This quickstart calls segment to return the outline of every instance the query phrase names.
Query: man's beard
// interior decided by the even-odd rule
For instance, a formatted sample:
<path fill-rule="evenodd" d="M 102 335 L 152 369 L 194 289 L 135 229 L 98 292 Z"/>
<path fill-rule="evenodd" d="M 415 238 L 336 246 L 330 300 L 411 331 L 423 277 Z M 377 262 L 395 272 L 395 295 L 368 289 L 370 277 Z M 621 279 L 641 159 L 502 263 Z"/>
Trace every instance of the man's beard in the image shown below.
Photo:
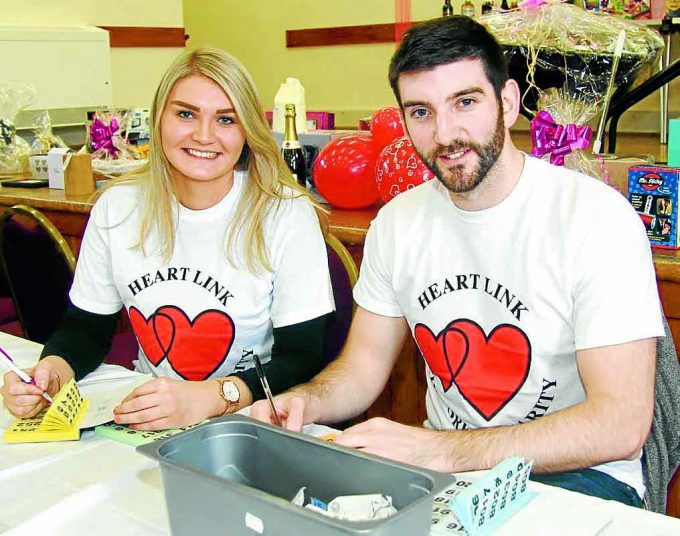
<path fill-rule="evenodd" d="M 472 191 L 484 180 L 497 161 L 502 151 L 505 138 L 505 129 L 501 106 L 498 107 L 496 127 L 491 140 L 482 145 L 472 142 L 456 142 L 447 146 L 438 145 L 425 156 L 417 151 L 422 160 L 448 190 L 453 193 L 463 193 Z M 442 170 L 438 164 L 438 156 L 449 154 L 468 149 L 474 150 L 478 157 L 477 167 L 471 173 L 466 173 L 462 164 Z"/>

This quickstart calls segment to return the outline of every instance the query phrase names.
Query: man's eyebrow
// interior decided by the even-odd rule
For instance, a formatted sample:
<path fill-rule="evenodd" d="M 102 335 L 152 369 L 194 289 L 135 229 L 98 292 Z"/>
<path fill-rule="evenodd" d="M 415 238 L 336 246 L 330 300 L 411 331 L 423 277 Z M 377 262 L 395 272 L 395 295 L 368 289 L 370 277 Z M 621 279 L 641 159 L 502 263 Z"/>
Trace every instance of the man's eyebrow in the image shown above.
<path fill-rule="evenodd" d="M 200 108 L 191 104 L 178 100 L 174 100 L 169 104 L 173 104 L 182 107 L 186 108 L 193 111 L 199 112 Z M 226 108 L 222 109 L 216 110 L 216 114 L 236 113 L 234 108 Z"/>
<path fill-rule="evenodd" d="M 449 95 L 446 100 L 449 101 L 454 100 L 460 97 L 465 95 L 480 94 L 486 94 L 483 88 L 475 86 L 471 87 L 465 88 L 455 92 Z M 424 101 L 413 100 L 411 101 L 404 101 L 402 105 L 405 108 L 421 105 L 428 105 L 428 102 Z"/>
<path fill-rule="evenodd" d="M 402 104 L 403 108 L 407 108 L 421 105 L 425 105 L 429 104 L 425 101 L 418 101 L 412 100 L 414 101 L 404 101 Z"/>
<path fill-rule="evenodd" d="M 472 87 L 466 88 L 453 93 L 447 97 L 447 100 L 453 100 L 460 97 L 465 95 L 480 94 L 486 94 L 483 88 L 475 86 Z"/>

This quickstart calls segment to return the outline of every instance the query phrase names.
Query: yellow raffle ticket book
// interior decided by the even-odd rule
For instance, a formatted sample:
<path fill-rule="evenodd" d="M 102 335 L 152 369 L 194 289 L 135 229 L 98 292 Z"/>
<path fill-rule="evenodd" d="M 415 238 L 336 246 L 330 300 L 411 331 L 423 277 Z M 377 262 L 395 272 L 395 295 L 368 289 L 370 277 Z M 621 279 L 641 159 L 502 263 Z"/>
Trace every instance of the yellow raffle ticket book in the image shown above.
<path fill-rule="evenodd" d="M 16 420 L 5 432 L 3 438 L 6 443 L 40 442 L 74 440 L 78 440 L 80 436 L 79 426 L 89 407 L 89 400 L 83 400 L 75 380 L 71 379 L 59 392 L 54 398 L 54 402 L 33 418 Z"/>

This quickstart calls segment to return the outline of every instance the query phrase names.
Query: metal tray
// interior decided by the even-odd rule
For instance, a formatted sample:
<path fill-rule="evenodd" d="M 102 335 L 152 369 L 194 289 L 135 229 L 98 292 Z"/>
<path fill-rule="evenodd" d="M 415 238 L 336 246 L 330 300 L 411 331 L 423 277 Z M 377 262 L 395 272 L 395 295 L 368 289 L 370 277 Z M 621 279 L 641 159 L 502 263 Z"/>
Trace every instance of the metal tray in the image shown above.
<path fill-rule="evenodd" d="M 169 438 L 137 447 L 138 452 L 160 462 L 172 534 L 287 535 L 428 535 L 434 496 L 456 481 L 454 476 L 399 463 L 272 426 L 237 414 L 217 419 Z M 398 512 L 389 518 L 358 522 L 339 520 L 291 504 L 290 500 L 301 486 L 306 486 L 312 495 L 324 501 L 329 501 L 339 495 L 378 493 L 390 495 Z"/>

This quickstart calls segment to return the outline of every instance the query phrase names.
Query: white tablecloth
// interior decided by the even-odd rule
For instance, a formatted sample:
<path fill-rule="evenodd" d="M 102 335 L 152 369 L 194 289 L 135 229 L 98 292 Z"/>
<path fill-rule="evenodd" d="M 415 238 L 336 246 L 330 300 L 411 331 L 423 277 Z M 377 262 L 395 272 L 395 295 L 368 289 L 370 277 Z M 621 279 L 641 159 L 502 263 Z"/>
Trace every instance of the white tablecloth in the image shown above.
<path fill-rule="evenodd" d="M 170 535 L 160 470 L 157 463 L 136 453 L 133 447 L 96 436 L 90 431 L 85 431 L 80 441 L 33 444 L 0 444 L 0 532 L 13 535 L 126 535 Z M 532 482 L 529 487 L 539 495 L 495 533 L 500 535 L 589 534 L 622 535 L 680 535 L 680 520 Z M 36 361 L 41 346 L 0 332 L 0 346 L 10 353 L 20 367 L 30 366 Z M 13 420 L 3 407 L 0 411 L 0 427 L 4 428 Z M 461 478 L 475 478 L 467 473 Z"/>

